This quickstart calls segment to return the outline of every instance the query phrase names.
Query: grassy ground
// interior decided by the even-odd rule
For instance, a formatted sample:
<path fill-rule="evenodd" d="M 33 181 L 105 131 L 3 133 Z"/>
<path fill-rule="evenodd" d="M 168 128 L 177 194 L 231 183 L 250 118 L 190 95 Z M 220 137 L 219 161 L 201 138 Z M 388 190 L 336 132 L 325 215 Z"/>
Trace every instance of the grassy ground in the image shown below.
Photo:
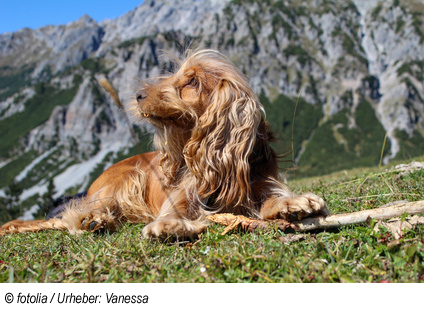
<path fill-rule="evenodd" d="M 223 227 L 214 223 L 195 242 L 169 243 L 145 240 L 141 238 L 142 225 L 127 225 L 114 234 L 98 235 L 87 233 L 76 237 L 59 231 L 0 236 L 0 282 L 424 282 L 424 227 L 418 226 L 412 230 L 404 231 L 401 238 L 396 241 L 390 232 L 384 229 L 376 232 L 368 225 L 347 226 L 330 231 L 320 231 L 303 234 L 298 233 L 290 234 L 273 229 L 251 233 L 237 230 L 221 237 Z M 319 178 L 298 180 L 290 182 L 297 193 L 312 191 L 324 197 L 332 213 L 349 212 L 374 208 L 393 201 L 406 200 L 413 201 L 424 200 L 424 170 L 404 174 L 390 166 L 380 170 L 371 168 L 346 171 Z M 424 161 L 422 156 L 418 161 Z M 287 241 L 294 236 L 293 241 Z"/>

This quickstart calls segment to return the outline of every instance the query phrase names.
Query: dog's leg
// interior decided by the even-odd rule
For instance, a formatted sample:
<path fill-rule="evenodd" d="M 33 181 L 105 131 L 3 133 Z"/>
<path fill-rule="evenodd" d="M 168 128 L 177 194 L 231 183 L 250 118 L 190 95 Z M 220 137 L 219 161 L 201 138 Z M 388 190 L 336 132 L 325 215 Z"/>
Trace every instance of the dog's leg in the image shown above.
<path fill-rule="evenodd" d="M 150 175 L 143 170 L 150 170 L 150 160 L 148 156 L 154 156 L 155 152 L 151 154 L 135 156 L 118 163 L 106 170 L 89 188 L 86 199 L 82 200 L 76 208 L 70 208 L 67 213 L 63 215 L 63 219 L 69 227 L 70 232 L 91 231 L 105 231 L 114 232 L 123 222 L 138 223 L 147 223 L 152 221 L 159 210 L 151 206 L 155 204 L 156 199 L 160 200 L 161 195 L 155 192 L 149 196 L 147 186 L 150 190 L 156 186 L 161 189 L 162 187 L 155 173 L 150 172 Z"/>
<path fill-rule="evenodd" d="M 83 207 L 73 206 L 67 208 L 63 213 L 62 219 L 54 218 L 47 220 L 36 220 L 30 221 L 14 220 L 0 226 L 0 235 L 4 235 L 13 233 L 32 232 L 36 232 L 46 230 L 68 230 L 73 234 L 85 231 L 107 231 L 114 232 L 119 224 L 118 218 L 111 207 L 101 207 L 94 209 L 88 209 Z"/>
<path fill-rule="evenodd" d="M 207 222 L 200 209 L 190 209 L 185 192 L 183 191 L 176 191 L 171 193 L 162 206 L 159 214 L 155 220 L 147 225 L 143 230 L 143 236 L 147 238 L 154 238 L 165 239 L 169 237 L 194 238 L 207 227 Z"/>
<path fill-rule="evenodd" d="M 60 218 L 52 218 L 48 220 L 36 220 L 30 221 L 14 220 L 5 224 L 0 227 L 0 235 L 10 233 L 31 232 L 35 232 L 43 230 L 67 230 L 73 234 L 85 231 L 94 231 L 101 230 L 116 231 L 116 219 L 113 200 L 108 198 L 100 199 L 96 196 L 82 198 L 69 201 L 67 205 L 60 215 Z"/>
<path fill-rule="evenodd" d="M 115 199 L 107 197 L 99 197 L 98 195 L 94 195 L 71 203 L 62 214 L 62 222 L 72 234 L 77 234 L 85 231 L 98 232 L 103 232 L 105 231 L 114 232 L 120 224 L 121 214 L 119 207 L 117 204 Z"/>
<path fill-rule="evenodd" d="M 277 181 L 272 181 L 273 185 L 269 190 L 269 196 L 263 204 L 259 213 L 260 218 L 265 220 L 281 218 L 288 220 L 299 220 L 305 217 L 321 215 L 329 215 L 330 213 L 323 199 L 320 197 L 312 193 L 307 193 L 300 195 L 296 195 L 288 191 L 282 184 Z"/>
<path fill-rule="evenodd" d="M 61 220 L 61 219 L 54 218 L 49 220 L 35 220 L 31 221 L 15 220 L 9 222 L 1 226 L 0 227 L 0 235 L 12 234 L 13 233 L 32 232 L 36 232 L 44 230 L 66 230 L 67 228 Z"/>

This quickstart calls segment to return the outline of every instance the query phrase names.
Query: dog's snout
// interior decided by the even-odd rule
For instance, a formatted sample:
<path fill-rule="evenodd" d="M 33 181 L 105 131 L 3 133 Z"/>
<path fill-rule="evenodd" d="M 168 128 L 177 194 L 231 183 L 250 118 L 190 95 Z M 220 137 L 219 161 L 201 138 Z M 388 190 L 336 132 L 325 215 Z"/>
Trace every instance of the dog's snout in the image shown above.
<path fill-rule="evenodd" d="M 146 97 L 146 94 L 142 91 L 140 91 L 136 93 L 136 99 L 139 104 L 143 99 L 147 98 Z"/>

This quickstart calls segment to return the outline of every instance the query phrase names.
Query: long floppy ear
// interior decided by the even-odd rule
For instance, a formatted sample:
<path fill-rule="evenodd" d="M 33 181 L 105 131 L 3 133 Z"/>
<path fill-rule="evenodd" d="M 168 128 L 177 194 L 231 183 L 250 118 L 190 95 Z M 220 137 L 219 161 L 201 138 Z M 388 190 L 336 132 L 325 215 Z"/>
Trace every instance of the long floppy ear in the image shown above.
<path fill-rule="evenodd" d="M 230 206 L 237 206 L 249 203 L 250 191 L 249 177 L 250 171 L 249 156 L 253 150 L 256 140 L 256 134 L 261 115 L 260 108 L 257 100 L 250 88 L 234 81 L 224 79 L 220 81 L 215 89 L 211 92 L 209 105 L 204 113 L 198 120 L 197 126 L 193 130 L 192 136 L 186 145 L 184 154 L 187 166 L 195 177 L 197 196 L 202 201 L 213 196 L 214 208 L 219 209 Z"/>

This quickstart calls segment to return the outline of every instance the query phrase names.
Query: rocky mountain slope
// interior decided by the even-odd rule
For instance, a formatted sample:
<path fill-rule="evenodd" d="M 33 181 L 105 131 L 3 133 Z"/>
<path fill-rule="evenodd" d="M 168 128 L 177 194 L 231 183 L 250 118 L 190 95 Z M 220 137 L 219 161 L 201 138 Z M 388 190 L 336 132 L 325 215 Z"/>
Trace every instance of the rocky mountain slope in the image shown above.
<path fill-rule="evenodd" d="M 424 3 L 420 0 L 348 0 L 289 1 L 277 0 L 260 1 L 186 0 L 147 0 L 134 10 L 116 19 L 97 22 L 86 16 L 66 25 L 21 30 L 0 35 L 0 169 L 3 206 L 11 207 L 10 184 L 22 189 L 18 201 L 22 208 L 36 210 L 50 183 L 54 184 L 55 196 L 83 191 L 104 168 L 126 156 L 150 149 L 150 128 L 140 125 L 136 127 L 141 142 L 135 147 L 122 113 L 98 84 L 98 79 L 104 75 L 112 82 L 126 104 L 131 100 L 139 80 L 155 76 L 172 68 L 171 60 L 161 56 L 164 49 L 178 56 L 188 47 L 203 47 L 217 49 L 229 56 L 247 75 L 266 108 L 267 116 L 280 141 L 275 146 L 281 153 L 292 145 L 299 175 L 313 175 L 360 165 L 377 165 L 383 152 L 385 162 L 395 158 L 407 158 L 424 153 Z"/>

